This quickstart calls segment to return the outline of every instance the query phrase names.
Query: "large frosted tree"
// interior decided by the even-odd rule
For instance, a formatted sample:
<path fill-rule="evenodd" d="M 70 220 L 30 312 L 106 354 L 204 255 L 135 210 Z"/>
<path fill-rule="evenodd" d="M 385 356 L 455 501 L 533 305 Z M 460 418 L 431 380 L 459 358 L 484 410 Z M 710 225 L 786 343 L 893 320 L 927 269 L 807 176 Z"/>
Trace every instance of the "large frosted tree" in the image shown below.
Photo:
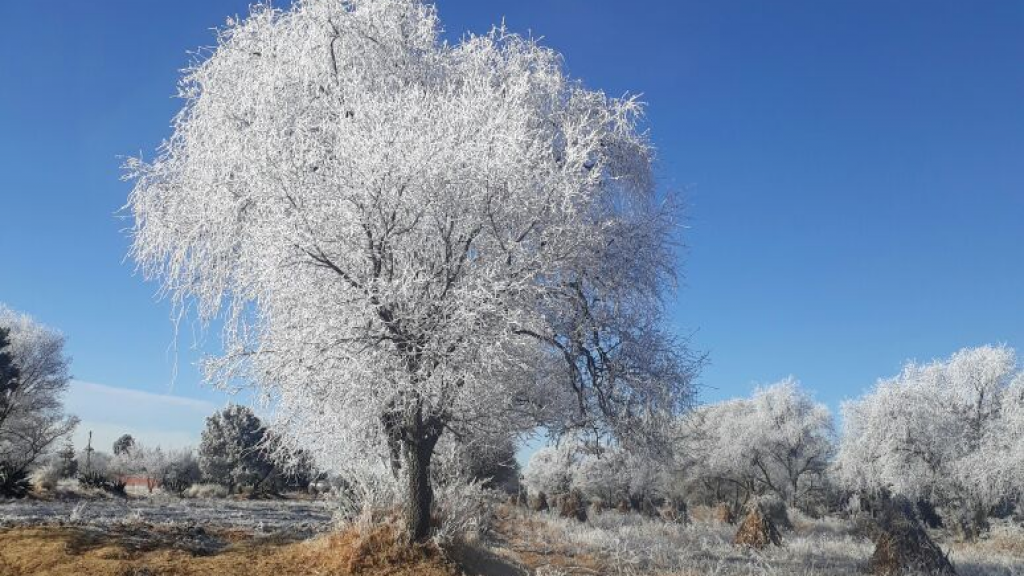
<path fill-rule="evenodd" d="M 431 495 L 428 472 L 435 445 L 444 432 L 463 438 L 475 431 L 544 425 L 556 433 L 574 430 L 648 440 L 689 400 L 694 362 L 660 325 L 662 295 L 674 277 L 674 209 L 655 195 L 648 138 L 637 128 L 642 108 L 633 98 L 611 98 L 566 76 L 559 54 L 503 29 L 445 44 L 434 7 L 414 0 L 300 0 L 285 12 L 265 5 L 220 31 L 217 46 L 185 73 L 180 90 L 185 104 L 156 160 L 129 162 L 134 188 L 128 204 L 135 217 L 133 254 L 147 277 L 159 279 L 171 300 L 206 321 L 223 320 L 224 353 L 206 364 L 212 381 L 252 380 L 266 394 L 286 439 L 308 447 L 326 470 L 378 457 L 406 482 L 407 524 L 414 539 L 428 536 Z"/>

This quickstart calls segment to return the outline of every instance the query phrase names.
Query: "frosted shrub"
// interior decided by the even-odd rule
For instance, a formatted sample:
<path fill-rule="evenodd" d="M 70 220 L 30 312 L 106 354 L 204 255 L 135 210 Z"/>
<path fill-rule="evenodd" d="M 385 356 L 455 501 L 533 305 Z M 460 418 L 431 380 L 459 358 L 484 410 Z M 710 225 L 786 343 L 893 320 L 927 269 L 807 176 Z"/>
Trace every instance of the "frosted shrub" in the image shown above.
<path fill-rule="evenodd" d="M 342 523 L 353 523 L 364 528 L 380 523 L 386 516 L 391 515 L 403 505 L 403 494 L 398 481 L 389 469 L 381 463 L 353 461 L 333 479 L 334 487 L 330 494 L 336 499 L 338 521 Z"/>
<path fill-rule="evenodd" d="M 483 483 L 478 481 L 456 482 L 446 486 L 440 486 L 435 492 L 435 513 L 439 524 L 434 533 L 434 540 L 439 544 L 447 544 L 457 541 L 473 542 L 482 536 L 489 530 L 496 502 L 494 493 L 483 488 Z"/>
<path fill-rule="evenodd" d="M 567 442 L 556 446 L 546 446 L 536 451 L 528 462 L 523 474 L 523 481 L 530 495 L 535 497 L 544 494 L 549 505 L 552 497 L 568 492 L 572 483 L 573 470 L 577 463 L 576 447 Z"/>
<path fill-rule="evenodd" d="M 580 490 L 592 499 L 598 499 L 604 502 L 616 502 L 629 493 L 629 473 L 626 460 L 620 450 L 607 450 L 601 454 L 588 454 L 582 457 L 578 465 L 574 468 L 571 481 L 573 488 Z"/>
<path fill-rule="evenodd" d="M 161 482 L 165 490 L 180 494 L 192 486 L 200 480 L 201 473 L 198 461 L 190 449 L 174 452 L 170 452 L 165 465 L 162 469 L 162 477 Z"/>
<path fill-rule="evenodd" d="M 31 476 L 31 483 L 37 489 L 52 491 L 56 489 L 58 483 L 62 477 L 63 468 L 60 460 L 54 458 L 33 472 Z"/>
<path fill-rule="evenodd" d="M 223 498 L 227 497 L 229 492 L 227 487 L 219 484 L 203 483 L 192 485 L 182 493 L 183 497 L 188 498 Z"/>

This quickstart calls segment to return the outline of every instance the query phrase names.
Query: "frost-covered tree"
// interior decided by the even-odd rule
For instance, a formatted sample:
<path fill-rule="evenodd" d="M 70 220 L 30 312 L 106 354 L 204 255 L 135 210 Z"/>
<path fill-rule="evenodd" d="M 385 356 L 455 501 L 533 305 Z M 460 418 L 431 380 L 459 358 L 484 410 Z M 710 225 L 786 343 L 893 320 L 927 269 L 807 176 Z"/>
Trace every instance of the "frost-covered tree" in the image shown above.
<path fill-rule="evenodd" d="M 251 486 L 256 490 L 263 488 L 263 483 L 271 477 L 275 470 L 265 445 L 267 431 L 261 421 L 249 408 L 238 405 L 231 405 L 207 418 L 205 427 L 202 433 L 199 451 L 199 463 L 204 477 L 207 481 L 225 485 L 231 490 L 245 486 Z"/>
<path fill-rule="evenodd" d="M 623 501 L 627 501 L 632 508 L 640 510 L 652 510 L 652 503 L 674 496 L 668 492 L 669 483 L 675 471 L 669 458 L 660 458 L 658 454 L 639 453 L 613 446 L 586 453 L 581 456 L 572 471 L 572 487 L 577 488 L 589 497 L 599 499 L 608 504 L 615 505 Z"/>
<path fill-rule="evenodd" d="M 451 437 L 443 438 L 439 443 L 437 454 L 441 461 L 437 463 L 441 468 L 456 468 L 452 470 L 441 471 L 442 478 L 457 478 L 480 483 L 487 488 L 513 493 L 518 490 L 520 468 L 516 458 L 516 447 L 513 439 L 506 436 L 495 438 L 479 438 L 459 440 Z"/>
<path fill-rule="evenodd" d="M 1024 371 L 1018 373 L 1003 392 L 1000 418 L 990 431 L 989 441 L 983 443 L 982 448 L 974 457 L 977 463 L 965 462 L 966 466 L 976 465 L 976 470 L 984 470 L 983 487 L 988 494 L 984 499 L 991 502 L 995 497 L 1018 501 L 1018 512 L 1024 499 Z M 975 474 L 976 478 L 983 474 Z"/>
<path fill-rule="evenodd" d="M 113 454 L 116 456 L 131 452 L 135 447 L 135 439 L 129 434 L 124 434 L 115 441 L 113 445 Z"/>
<path fill-rule="evenodd" d="M 78 462 L 75 456 L 75 451 L 72 441 L 69 437 L 62 448 L 56 453 L 59 460 L 59 478 L 72 478 L 76 476 L 78 472 Z"/>
<path fill-rule="evenodd" d="M 533 454 L 523 474 L 523 482 L 532 497 L 544 493 L 547 497 L 564 495 L 576 489 L 587 498 L 615 506 L 623 502 L 635 509 L 652 511 L 656 503 L 676 496 L 671 490 L 672 479 L 676 471 L 670 454 L 629 449 L 617 444 L 603 445 L 592 442 L 586 438 L 578 436 L 564 439 L 556 445 L 543 447 Z"/>
<path fill-rule="evenodd" d="M 322 468 L 338 472 L 380 464 L 405 481 L 407 527 L 416 540 L 428 536 L 431 496 L 429 468 L 436 444 L 446 430 L 465 438 L 480 430 L 513 430 L 541 423 L 556 433 L 579 429 L 648 440 L 689 401 L 694 361 L 661 326 L 661 299 L 674 274 L 674 208 L 655 196 L 649 143 L 638 127 L 642 106 L 633 98 L 611 98 L 566 76 L 559 54 L 502 28 L 452 44 L 443 42 L 435 8 L 415 0 L 299 0 L 287 11 L 260 4 L 244 21 L 230 21 L 207 58 L 190 67 L 180 85 L 185 104 L 156 160 L 128 163 L 134 186 L 128 205 L 135 218 L 133 254 L 147 277 L 160 280 L 172 300 L 204 321 L 223 320 L 224 355 L 206 364 L 209 380 L 226 384 L 243 379 L 256 383 L 272 404 L 285 440 L 310 449 Z"/>
<path fill-rule="evenodd" d="M 834 452 L 834 432 L 831 414 L 825 405 L 816 402 L 790 377 L 774 385 L 758 389 L 750 399 L 736 399 L 706 406 L 695 411 L 683 425 L 687 432 L 681 453 L 686 455 L 690 477 L 720 499 L 730 495 L 737 502 L 768 492 L 775 494 L 791 505 L 805 505 L 811 496 L 823 488 L 825 475 Z"/>
<path fill-rule="evenodd" d="M 555 445 L 542 447 L 531 456 L 523 473 L 523 482 L 529 493 L 533 496 L 543 494 L 548 497 L 567 493 L 572 486 L 573 472 L 579 461 L 581 454 L 578 445 L 569 441 Z"/>
<path fill-rule="evenodd" d="M 164 489 L 169 492 L 180 494 L 201 480 L 202 475 L 198 461 L 192 448 L 179 449 L 168 452 L 166 464 L 163 468 L 160 482 Z"/>
<path fill-rule="evenodd" d="M 169 460 L 164 450 L 158 446 L 152 448 L 136 444 L 132 450 L 127 453 L 135 457 L 137 464 L 138 473 L 145 478 L 148 492 L 152 493 L 154 489 L 159 486 L 169 464 Z"/>
<path fill-rule="evenodd" d="M 1020 494 L 1024 485 L 1024 462 L 1021 458 L 1020 439 L 1024 437 L 1020 413 L 1024 380 L 1017 366 L 1015 352 L 1006 346 L 984 346 L 959 351 L 947 359 L 924 364 L 909 361 L 897 376 L 879 381 L 863 398 L 843 404 L 844 426 L 837 462 L 837 476 L 851 489 L 879 490 L 884 489 L 916 499 L 920 498 L 984 514 L 1001 500 Z"/>
<path fill-rule="evenodd" d="M 588 497 L 592 499 L 598 499 L 607 504 L 616 505 L 622 500 L 628 500 L 630 490 L 629 471 L 623 451 L 607 450 L 600 454 L 584 454 L 573 468 L 571 482 L 572 487 L 578 489 Z"/>
<path fill-rule="evenodd" d="M 7 486 L 19 494 L 30 467 L 59 439 L 68 435 L 77 424 L 77 418 L 64 416 L 60 397 L 70 382 L 68 370 L 70 360 L 64 353 L 64 339 L 61 334 L 38 323 L 28 316 L 20 314 L 0 305 L 0 491 L 5 491 Z"/>
<path fill-rule="evenodd" d="M 15 362 L 10 337 L 10 328 L 0 326 L 0 398 L 7 398 L 8 394 L 17 386 L 19 375 L 19 370 Z"/>

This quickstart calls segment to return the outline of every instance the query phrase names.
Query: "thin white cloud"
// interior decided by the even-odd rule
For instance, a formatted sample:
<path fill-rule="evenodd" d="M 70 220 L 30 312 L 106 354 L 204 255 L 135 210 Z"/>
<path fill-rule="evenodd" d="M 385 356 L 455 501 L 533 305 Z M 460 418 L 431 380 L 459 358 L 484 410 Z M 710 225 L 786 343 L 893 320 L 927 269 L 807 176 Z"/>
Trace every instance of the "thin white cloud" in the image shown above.
<path fill-rule="evenodd" d="M 158 394 L 135 389 L 110 386 L 75 379 L 72 383 L 72 392 L 76 389 L 82 393 L 90 393 L 103 395 L 117 401 L 152 403 L 185 407 L 200 411 L 209 414 L 219 407 L 208 401 L 180 396 L 165 394 Z"/>
<path fill-rule="evenodd" d="M 207 417 L 222 407 L 210 401 L 170 394 L 162 394 L 89 382 L 73 380 L 64 398 L 65 412 L 78 416 L 81 421 L 72 439 L 77 449 L 84 447 L 90 431 L 93 433 L 92 444 L 94 448 L 109 452 L 114 440 L 123 434 L 129 434 L 145 445 L 175 448 L 197 445 Z"/>

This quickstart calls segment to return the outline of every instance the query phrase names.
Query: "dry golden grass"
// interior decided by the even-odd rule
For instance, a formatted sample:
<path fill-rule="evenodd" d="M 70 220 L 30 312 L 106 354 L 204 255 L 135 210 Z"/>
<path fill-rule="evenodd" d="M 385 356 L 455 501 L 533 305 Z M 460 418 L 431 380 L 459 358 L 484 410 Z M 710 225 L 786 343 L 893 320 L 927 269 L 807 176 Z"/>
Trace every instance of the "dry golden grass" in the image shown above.
<path fill-rule="evenodd" d="M 220 552 L 207 556 L 199 556 L 174 548 L 137 549 L 114 540 L 106 542 L 88 538 L 85 543 L 80 529 L 63 527 L 9 529 L 0 532 L 0 573 L 4 576 L 343 576 L 355 575 L 376 576 L 455 576 L 459 571 L 435 549 L 428 546 L 411 546 L 398 542 L 392 529 L 380 528 L 363 534 L 353 531 L 330 535 L 299 543 L 273 543 L 244 540 L 232 542 Z"/>
<path fill-rule="evenodd" d="M 1006 526 L 1002 526 L 993 529 L 986 537 L 973 542 L 958 540 L 952 540 L 946 544 L 952 550 L 964 553 L 985 554 L 991 554 L 1019 559 L 1021 564 L 1024 565 L 1024 531 L 1010 528 Z"/>

